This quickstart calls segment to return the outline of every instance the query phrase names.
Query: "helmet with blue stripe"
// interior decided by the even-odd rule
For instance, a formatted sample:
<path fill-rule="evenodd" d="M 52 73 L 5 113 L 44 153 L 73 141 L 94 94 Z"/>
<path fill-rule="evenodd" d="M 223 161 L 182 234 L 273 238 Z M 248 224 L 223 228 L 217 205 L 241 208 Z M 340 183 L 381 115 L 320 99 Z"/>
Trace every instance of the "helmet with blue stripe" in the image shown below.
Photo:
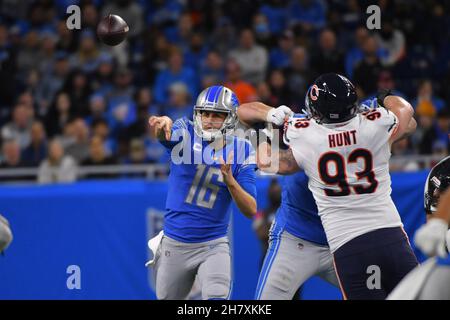
<path fill-rule="evenodd" d="M 239 103 L 236 94 L 228 88 L 223 86 L 211 86 L 202 91 L 198 97 L 194 109 L 193 120 L 195 133 L 205 140 L 210 141 L 223 135 L 226 133 L 231 133 L 235 128 L 238 123 L 237 110 Z M 201 114 L 205 111 L 219 113 L 225 113 L 226 117 L 220 129 L 212 130 L 204 130 L 202 124 L 202 118 Z"/>

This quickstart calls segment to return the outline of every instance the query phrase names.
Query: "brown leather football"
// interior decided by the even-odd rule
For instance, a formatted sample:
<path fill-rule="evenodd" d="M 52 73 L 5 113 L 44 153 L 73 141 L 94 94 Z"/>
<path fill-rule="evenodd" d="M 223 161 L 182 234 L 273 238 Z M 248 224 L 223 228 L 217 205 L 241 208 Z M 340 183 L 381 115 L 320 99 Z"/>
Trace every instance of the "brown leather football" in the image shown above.
<path fill-rule="evenodd" d="M 102 18 L 97 27 L 97 35 L 102 42 L 108 45 L 113 46 L 120 44 L 126 37 L 129 31 L 129 27 L 125 21 L 121 17 L 117 15 L 110 14 L 103 18 Z"/>

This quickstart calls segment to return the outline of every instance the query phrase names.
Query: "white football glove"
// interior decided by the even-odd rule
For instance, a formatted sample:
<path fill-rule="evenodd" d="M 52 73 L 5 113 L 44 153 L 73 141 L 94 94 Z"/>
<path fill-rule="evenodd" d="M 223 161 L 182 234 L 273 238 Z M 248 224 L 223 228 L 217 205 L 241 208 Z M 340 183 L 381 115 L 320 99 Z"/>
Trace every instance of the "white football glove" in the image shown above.
<path fill-rule="evenodd" d="M 436 218 L 431 218 L 427 223 L 419 228 L 416 233 L 414 238 L 416 246 L 420 249 L 428 256 L 433 256 L 437 255 L 441 257 L 447 256 L 445 248 L 446 242 L 446 237 L 448 229 L 448 225 L 446 221 Z"/>
<path fill-rule="evenodd" d="M 274 125 L 280 126 L 284 124 L 285 119 L 293 115 L 293 111 L 288 107 L 284 105 L 282 105 L 276 108 L 272 108 L 268 113 L 266 118 L 266 122 L 276 124 Z"/>

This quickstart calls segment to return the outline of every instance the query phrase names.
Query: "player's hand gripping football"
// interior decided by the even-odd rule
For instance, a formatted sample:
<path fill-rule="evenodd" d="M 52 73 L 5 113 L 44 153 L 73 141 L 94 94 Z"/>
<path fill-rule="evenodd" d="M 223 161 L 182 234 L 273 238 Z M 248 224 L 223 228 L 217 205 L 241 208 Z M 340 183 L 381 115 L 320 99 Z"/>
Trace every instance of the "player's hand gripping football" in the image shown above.
<path fill-rule="evenodd" d="M 159 140 L 166 140 L 166 141 L 170 140 L 171 136 L 171 132 L 173 124 L 173 122 L 169 117 L 165 116 L 158 117 L 156 116 L 151 116 L 149 119 L 149 124 L 152 129 Z"/>
<path fill-rule="evenodd" d="M 288 107 L 284 105 L 279 106 L 279 107 L 271 109 L 267 114 L 266 122 L 275 124 L 275 125 L 279 126 L 283 125 L 286 119 L 293 115 L 293 111 Z"/>
<path fill-rule="evenodd" d="M 225 162 L 222 156 L 221 156 L 219 160 L 221 165 L 220 168 L 223 178 L 225 184 L 229 185 L 234 179 L 231 168 L 234 153 L 233 151 L 228 155 L 226 163 Z"/>

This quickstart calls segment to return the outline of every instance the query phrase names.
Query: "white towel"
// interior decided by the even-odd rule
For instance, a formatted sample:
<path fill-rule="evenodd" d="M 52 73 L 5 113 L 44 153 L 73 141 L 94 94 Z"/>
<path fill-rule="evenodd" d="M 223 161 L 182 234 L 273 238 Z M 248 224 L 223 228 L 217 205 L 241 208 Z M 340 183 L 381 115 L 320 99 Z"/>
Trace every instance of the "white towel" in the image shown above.
<path fill-rule="evenodd" d="M 153 255 L 153 259 L 147 261 L 145 265 L 146 267 L 153 266 L 157 258 L 157 254 L 159 253 L 159 250 L 158 250 L 164 234 L 163 231 L 164 230 L 161 230 L 158 235 L 154 237 L 148 241 L 148 246 L 151 251 L 152 251 Z"/>

